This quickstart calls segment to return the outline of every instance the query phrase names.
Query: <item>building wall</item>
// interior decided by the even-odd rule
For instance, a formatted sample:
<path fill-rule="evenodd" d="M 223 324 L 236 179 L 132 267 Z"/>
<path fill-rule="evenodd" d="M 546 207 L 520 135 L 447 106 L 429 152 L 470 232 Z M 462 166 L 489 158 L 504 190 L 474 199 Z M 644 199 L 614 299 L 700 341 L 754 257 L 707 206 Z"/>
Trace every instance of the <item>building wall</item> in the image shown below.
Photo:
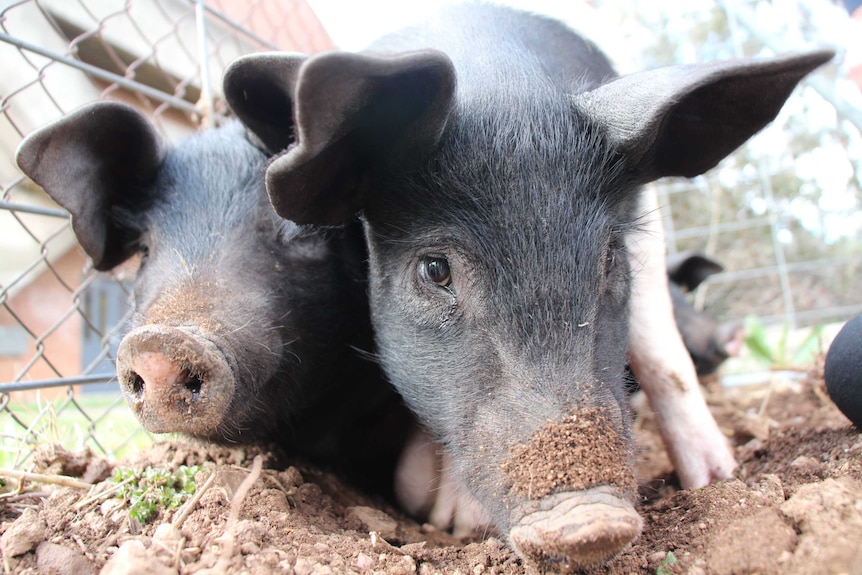
<path fill-rule="evenodd" d="M 294 51 L 310 54 L 334 48 L 334 43 L 311 8 L 305 1 L 277 0 L 260 0 L 256 2 L 237 2 L 233 0 L 211 0 L 208 4 L 226 15 L 233 20 L 279 48 L 288 51 Z"/>
<path fill-rule="evenodd" d="M 81 284 L 83 268 L 86 264 L 86 255 L 76 246 L 41 273 L 9 301 L 6 308 L 0 308 L 0 326 L 18 331 L 13 337 L 18 338 L 20 333 L 26 342 L 25 352 L 21 355 L 0 357 L 0 382 L 13 381 L 25 372 L 24 381 L 29 381 L 74 376 L 81 373 L 81 340 L 83 324 L 72 294 Z M 46 388 L 41 391 L 41 396 L 51 398 L 65 393 L 65 388 Z M 15 398 L 24 401 L 35 398 L 36 391 L 23 392 Z M 26 327 L 35 337 L 17 328 Z M 27 366 L 35 358 L 35 362 Z"/>

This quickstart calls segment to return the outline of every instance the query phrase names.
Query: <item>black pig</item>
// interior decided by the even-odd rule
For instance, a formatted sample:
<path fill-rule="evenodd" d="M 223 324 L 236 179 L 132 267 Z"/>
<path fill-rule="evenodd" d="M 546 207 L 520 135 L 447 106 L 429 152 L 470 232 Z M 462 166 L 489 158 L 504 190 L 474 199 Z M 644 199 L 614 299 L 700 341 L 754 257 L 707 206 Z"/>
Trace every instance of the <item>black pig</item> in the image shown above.
<path fill-rule="evenodd" d="M 552 568 L 571 569 L 597 564 L 623 549 L 642 529 L 632 503 L 636 487 L 628 459 L 629 419 L 622 382 L 628 355 L 654 406 L 689 405 L 678 400 L 680 380 L 658 384 L 645 377 L 648 355 L 635 353 L 649 336 L 627 339 L 632 278 L 637 289 L 648 261 L 629 260 L 632 238 L 648 227 L 640 184 L 666 175 L 693 176 L 707 170 L 772 119 L 801 77 L 833 55 L 825 51 L 791 57 L 669 68 L 618 79 L 599 50 L 555 21 L 489 4 L 454 6 L 427 23 L 383 38 L 364 53 L 330 52 L 307 58 L 293 54 L 264 54 L 242 58 L 226 73 L 225 92 L 235 112 L 276 150 L 294 133 L 297 141 L 268 165 L 266 183 L 276 212 L 301 223 L 339 225 L 362 211 L 369 250 L 371 312 L 381 361 L 392 382 L 446 452 L 454 477 L 523 556 Z M 695 422 L 713 438 L 705 448 L 694 449 L 683 435 L 690 421 L 669 425 L 680 452 L 696 450 L 694 483 L 710 477 L 709 451 L 718 444 L 723 464 L 733 460 L 698 391 L 686 391 L 689 404 L 701 403 Z M 662 257 L 659 262 L 669 327 L 674 331 Z M 651 298 L 655 287 L 644 282 L 636 297 Z M 643 299 L 633 303 L 633 310 L 652 305 Z"/>
<path fill-rule="evenodd" d="M 720 323 L 709 314 L 695 310 L 685 297 L 685 292 L 694 290 L 711 275 L 720 272 L 723 268 L 721 264 L 703 254 L 691 252 L 683 252 L 667 258 L 667 269 L 669 280 L 669 287 L 676 324 L 694 364 L 698 376 L 711 375 L 729 357 L 738 355 L 743 339 L 743 327 L 739 322 Z"/>
<path fill-rule="evenodd" d="M 28 136 L 19 149 L 18 162 L 23 171 L 72 214 L 75 234 L 97 270 L 109 270 L 139 253 L 142 261 L 134 283 L 136 312 L 130 332 L 121 340 L 117 360 L 118 377 L 126 400 L 145 428 L 153 433 L 178 432 L 223 443 L 275 441 L 295 453 L 341 467 L 380 486 L 391 472 L 403 428 L 377 436 L 382 421 L 401 426 L 400 403 L 375 364 L 355 351 L 373 348 L 366 293 L 366 248 L 358 222 L 339 231 L 303 228 L 276 216 L 264 190 L 263 174 L 268 153 L 253 145 L 240 122 L 196 134 L 172 148 L 164 145 L 146 118 L 127 105 L 108 101 L 91 104 Z"/>

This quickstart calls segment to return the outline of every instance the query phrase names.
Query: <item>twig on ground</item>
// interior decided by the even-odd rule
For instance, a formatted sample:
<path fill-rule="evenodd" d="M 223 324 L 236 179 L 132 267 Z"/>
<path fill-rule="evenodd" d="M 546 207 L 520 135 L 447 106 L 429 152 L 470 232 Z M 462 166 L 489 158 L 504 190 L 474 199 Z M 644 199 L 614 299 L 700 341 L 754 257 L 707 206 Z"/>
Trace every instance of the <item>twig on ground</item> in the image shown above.
<path fill-rule="evenodd" d="M 276 485 L 278 489 L 287 495 L 291 495 L 296 492 L 294 488 L 289 489 L 285 488 L 283 484 L 275 477 L 269 474 L 264 476 L 265 480 L 269 481 Z"/>
<path fill-rule="evenodd" d="M 92 552 L 88 548 L 88 547 L 83 541 L 80 536 L 76 535 L 72 535 L 72 539 L 73 539 L 80 549 L 82 553 L 88 560 L 93 561 L 95 558 Z"/>
<path fill-rule="evenodd" d="M 186 540 L 185 536 L 181 536 L 177 543 L 176 547 L 174 551 L 174 560 L 173 565 L 177 572 L 180 572 L 180 568 L 183 563 L 181 555 Z"/>
<path fill-rule="evenodd" d="M 90 504 L 114 494 L 127 484 L 134 480 L 134 478 L 128 478 L 103 491 L 94 494 L 78 502 L 75 506 L 75 510 L 79 510 Z"/>
<path fill-rule="evenodd" d="M 50 493 L 45 491 L 35 491 L 12 495 L 4 498 L 4 499 L 7 504 L 12 504 L 29 499 L 41 499 L 50 496 Z"/>
<path fill-rule="evenodd" d="M 762 416 L 765 412 L 768 404 L 773 392 L 775 386 L 775 382 L 774 378 L 770 378 L 766 393 L 757 412 L 757 416 Z"/>
<path fill-rule="evenodd" d="M 254 459 L 251 467 L 249 471 L 249 476 L 245 478 L 236 491 L 233 498 L 226 528 L 232 532 L 238 519 L 241 506 L 248 492 L 255 482 L 259 479 L 262 468 L 262 457 L 258 454 Z"/>
<path fill-rule="evenodd" d="M 769 371 L 776 372 L 797 372 L 804 373 L 808 371 L 809 367 L 805 366 L 785 365 L 775 365 L 769 367 Z"/>
<path fill-rule="evenodd" d="M 89 489 L 94 485 L 83 482 L 67 476 L 59 475 L 46 475 L 10 469 L 0 469 L 0 476 L 9 477 L 19 480 L 23 480 L 46 484 L 51 484 L 81 489 Z"/>
<path fill-rule="evenodd" d="M 381 536 L 378 532 L 374 531 L 370 531 L 369 534 L 371 543 L 373 548 L 376 548 L 379 543 L 384 550 L 393 552 L 399 554 L 403 555 L 407 555 L 407 553 L 399 548 L 392 545 Z"/>
<path fill-rule="evenodd" d="M 209 569 L 198 571 L 199 575 L 211 575 L 226 573 L 234 553 L 236 524 L 238 520 L 241 507 L 246 496 L 251 488 L 261 475 L 262 465 L 262 457 L 258 454 L 254 459 L 248 476 L 242 482 L 235 492 L 223 535 L 215 540 L 222 545 L 216 565 Z"/>
<path fill-rule="evenodd" d="M 201 487 L 201 488 L 196 491 L 194 495 L 178 512 L 175 516 L 172 522 L 173 528 L 180 529 L 183 523 L 195 508 L 200 500 L 213 484 L 216 476 L 215 469 L 210 474 L 210 475 Z"/>
<path fill-rule="evenodd" d="M 178 538 L 172 547 L 168 547 L 167 543 L 155 537 L 152 540 L 152 546 L 157 546 L 162 550 L 172 557 L 172 566 L 179 572 L 180 568 L 183 563 L 181 556 L 186 541 L 186 537 L 177 531 Z M 175 526 L 171 525 L 171 530 L 176 530 Z"/>

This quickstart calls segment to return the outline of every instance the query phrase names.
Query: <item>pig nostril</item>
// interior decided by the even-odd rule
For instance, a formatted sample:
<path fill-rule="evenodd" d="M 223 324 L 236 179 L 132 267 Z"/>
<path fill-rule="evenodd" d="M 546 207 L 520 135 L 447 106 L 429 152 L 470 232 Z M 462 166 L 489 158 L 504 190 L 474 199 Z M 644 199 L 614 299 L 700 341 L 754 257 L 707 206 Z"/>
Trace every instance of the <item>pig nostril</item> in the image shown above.
<path fill-rule="evenodd" d="M 145 382 L 143 378 L 138 374 L 132 371 L 132 390 L 134 395 L 138 396 L 142 395 L 145 386 Z"/>
<path fill-rule="evenodd" d="M 183 384 L 185 388 L 189 391 L 196 397 L 200 394 L 204 382 L 201 374 L 192 373 L 188 374 Z"/>

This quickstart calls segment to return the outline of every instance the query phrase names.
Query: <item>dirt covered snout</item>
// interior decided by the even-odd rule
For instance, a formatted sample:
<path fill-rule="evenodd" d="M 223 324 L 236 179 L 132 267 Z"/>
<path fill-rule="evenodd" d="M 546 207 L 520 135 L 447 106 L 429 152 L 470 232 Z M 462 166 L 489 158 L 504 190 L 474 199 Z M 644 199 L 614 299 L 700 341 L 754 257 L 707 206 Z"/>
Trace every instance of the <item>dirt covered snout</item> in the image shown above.
<path fill-rule="evenodd" d="M 528 444 L 515 447 L 501 466 L 512 482 L 509 495 L 521 502 L 511 512 L 510 544 L 524 557 L 560 571 L 578 569 L 606 561 L 621 551 L 641 533 L 642 521 L 633 506 L 637 486 L 631 471 L 626 441 L 613 427 L 604 408 L 586 408 L 570 415 L 557 422 L 550 422 L 533 432 Z"/>
<path fill-rule="evenodd" d="M 152 433 L 179 432 L 199 434 L 215 430 L 220 424 L 235 393 L 235 378 L 224 355 L 213 343 L 203 336 L 184 329 L 158 325 L 144 325 L 133 330 L 123 339 L 118 350 L 117 369 L 122 391 L 127 401 L 146 429 Z"/>

